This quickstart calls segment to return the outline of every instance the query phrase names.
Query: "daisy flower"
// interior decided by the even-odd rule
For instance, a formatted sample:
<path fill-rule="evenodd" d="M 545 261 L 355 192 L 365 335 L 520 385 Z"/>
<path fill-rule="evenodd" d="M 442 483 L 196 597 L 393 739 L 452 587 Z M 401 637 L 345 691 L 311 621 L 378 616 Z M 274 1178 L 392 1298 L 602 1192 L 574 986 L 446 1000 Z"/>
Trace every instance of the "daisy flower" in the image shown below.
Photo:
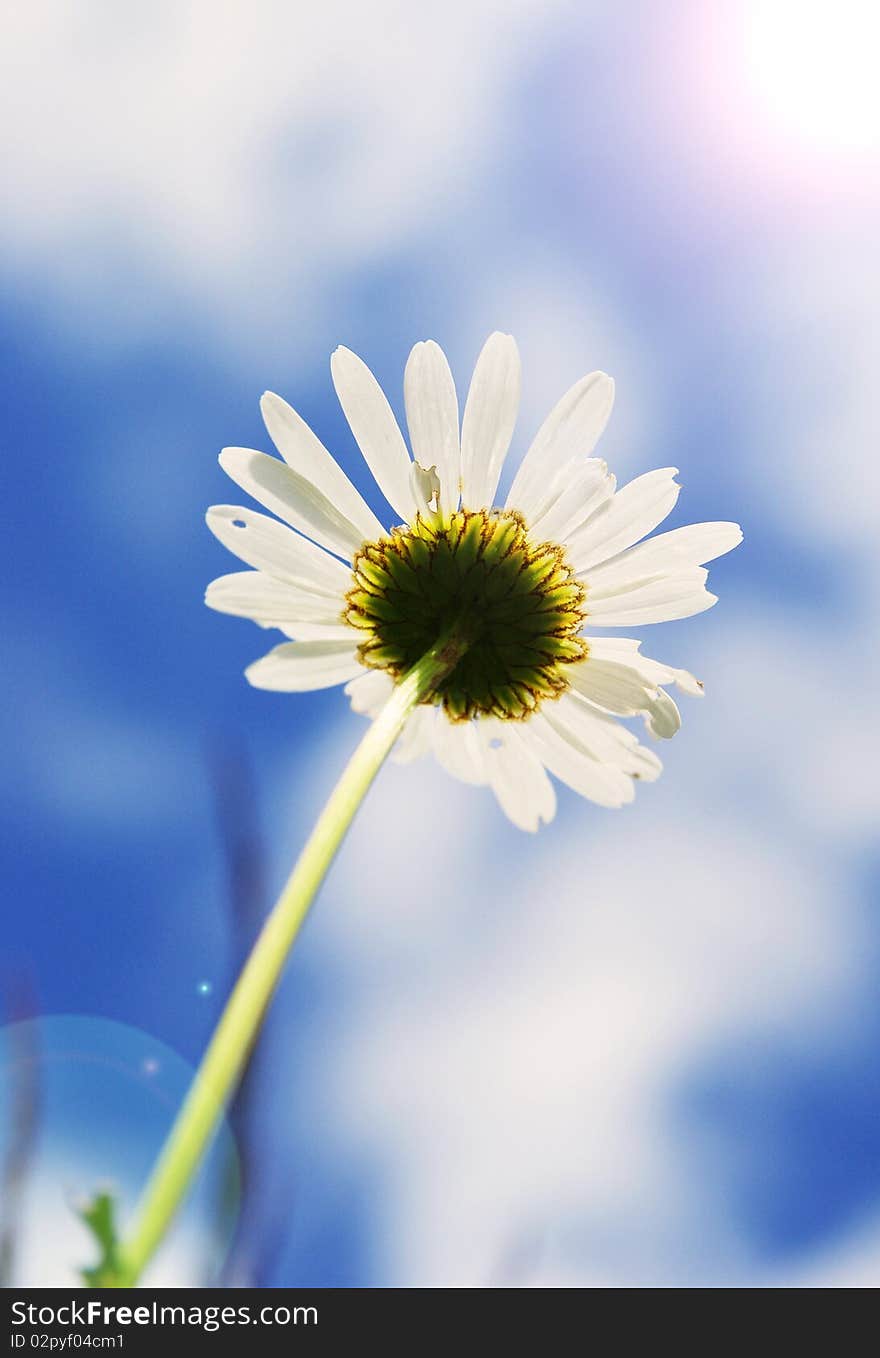
<path fill-rule="evenodd" d="M 100 1275 L 107 1285 L 134 1287 L 169 1228 L 245 1066 L 293 945 L 349 826 L 391 748 L 404 760 L 431 752 L 455 778 L 490 787 L 511 821 L 528 831 L 553 818 L 556 798 L 551 776 L 598 804 L 615 808 L 633 799 L 635 780 L 657 778 L 661 762 L 620 719 L 640 716 L 654 738 L 673 736 L 681 722 L 668 685 L 696 695 L 702 687 L 688 672 L 642 656 L 638 641 L 594 631 L 688 617 L 713 605 L 704 564 L 738 545 L 742 534 L 734 523 L 703 523 L 648 537 L 670 513 L 680 492 L 671 467 L 647 473 L 619 489 L 604 462 L 591 455 L 611 413 L 614 384 L 601 372 L 577 382 L 551 411 L 522 460 L 503 507 L 495 501 L 520 402 L 520 362 L 513 338 L 495 333 L 477 360 L 461 422 L 454 382 L 444 353 L 433 341 L 416 344 L 405 367 L 404 393 L 411 454 L 383 392 L 363 361 L 343 347 L 330 360 L 335 389 L 358 445 L 391 511 L 390 527 L 381 522 L 324 445 L 290 406 L 269 392 L 261 400 L 267 430 L 283 460 L 248 448 L 226 448 L 220 458 L 223 469 L 270 514 L 238 506 L 214 506 L 206 516 L 213 534 L 250 568 L 220 577 L 207 588 L 209 606 L 281 631 L 287 639 L 246 669 L 256 687 L 291 693 L 345 684 L 354 710 L 374 718 L 343 771 L 254 943 L 153 1168 L 125 1239 L 104 1240 Z"/>
<path fill-rule="evenodd" d="M 292 693 L 343 684 L 355 712 L 375 717 L 403 677 L 438 641 L 453 636 L 460 658 L 411 713 L 395 752 L 402 761 L 430 753 L 457 779 L 491 788 L 509 819 L 527 831 L 554 816 L 556 800 L 552 776 L 595 803 L 615 808 L 633 800 L 635 779 L 656 780 L 662 763 L 620 719 L 640 716 L 652 738 L 669 739 L 680 727 L 680 713 L 668 686 L 696 696 L 703 688 L 690 673 L 642 655 L 639 641 L 597 632 L 689 617 L 714 605 L 704 564 L 736 547 L 743 535 L 735 523 L 694 524 L 648 537 L 675 507 L 679 492 L 675 467 L 651 471 L 618 488 L 604 461 L 591 455 L 612 411 L 614 388 L 610 377 L 595 371 L 574 384 L 548 415 L 521 462 L 503 506 L 495 497 L 517 419 L 521 365 L 513 337 L 495 333 L 479 355 L 461 418 L 453 377 L 441 348 L 431 340 L 414 346 L 405 368 L 404 393 L 411 454 L 384 393 L 363 360 L 340 346 L 330 364 L 337 395 L 364 459 L 391 511 L 389 527 L 380 521 L 326 447 L 284 399 L 267 392 L 260 405 L 268 432 L 283 460 L 246 448 L 226 448 L 219 461 L 232 480 L 275 518 L 241 506 L 214 506 L 206 518 L 215 536 L 251 569 L 223 576 L 208 586 L 207 605 L 281 631 L 287 639 L 245 670 L 250 683 L 260 688 Z"/>

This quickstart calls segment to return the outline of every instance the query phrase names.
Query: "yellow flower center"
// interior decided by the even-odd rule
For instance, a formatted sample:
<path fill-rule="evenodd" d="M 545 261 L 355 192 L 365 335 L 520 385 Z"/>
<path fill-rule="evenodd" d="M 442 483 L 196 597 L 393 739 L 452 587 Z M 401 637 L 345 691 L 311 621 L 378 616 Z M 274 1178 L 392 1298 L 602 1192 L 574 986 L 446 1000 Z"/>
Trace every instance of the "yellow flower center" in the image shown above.
<path fill-rule="evenodd" d="M 585 619 L 583 588 L 558 544 L 531 542 L 522 516 L 514 511 L 459 511 L 443 521 L 431 516 L 418 517 L 414 525 L 394 528 L 386 537 L 364 546 L 353 561 L 353 586 L 346 597 L 345 619 L 363 633 L 359 654 L 364 665 L 389 671 L 395 678 L 407 672 L 440 639 L 451 635 L 467 642 L 467 648 L 453 670 L 425 701 L 441 704 L 454 721 L 487 714 L 506 719 L 524 719 L 545 699 L 556 697 L 569 686 L 567 669 L 587 656 L 587 643 L 578 635 Z"/>

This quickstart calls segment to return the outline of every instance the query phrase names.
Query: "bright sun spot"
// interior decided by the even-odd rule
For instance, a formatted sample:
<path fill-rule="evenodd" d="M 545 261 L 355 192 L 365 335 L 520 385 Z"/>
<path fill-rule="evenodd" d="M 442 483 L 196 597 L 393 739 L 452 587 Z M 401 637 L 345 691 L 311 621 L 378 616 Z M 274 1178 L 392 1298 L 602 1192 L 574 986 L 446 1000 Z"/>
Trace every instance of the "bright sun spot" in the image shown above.
<path fill-rule="evenodd" d="M 756 94 L 775 123 L 811 146 L 831 151 L 864 151 L 880 146 L 880 80 L 878 76 L 878 53 L 880 49 L 880 0 L 838 0 L 834 3 L 820 3 L 815 0 L 756 0 L 750 9 L 746 34 L 749 70 Z"/>

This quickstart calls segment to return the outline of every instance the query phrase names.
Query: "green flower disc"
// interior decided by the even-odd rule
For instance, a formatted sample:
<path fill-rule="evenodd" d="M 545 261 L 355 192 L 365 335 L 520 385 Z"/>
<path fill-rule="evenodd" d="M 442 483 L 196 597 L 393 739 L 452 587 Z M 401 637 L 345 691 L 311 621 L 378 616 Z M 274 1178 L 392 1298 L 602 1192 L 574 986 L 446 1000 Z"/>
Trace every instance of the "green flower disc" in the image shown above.
<path fill-rule="evenodd" d="M 395 678 L 404 674 L 442 638 L 455 637 L 467 641 L 467 648 L 453 670 L 425 701 L 442 704 L 451 720 L 466 720 L 483 714 L 511 720 L 527 717 L 546 698 L 555 698 L 569 686 L 568 669 L 587 656 L 587 644 L 578 634 L 585 621 L 584 587 L 577 581 L 561 546 L 530 541 L 522 516 L 514 511 L 457 511 L 446 520 L 420 515 L 413 525 L 393 528 L 388 536 L 364 546 L 353 561 L 354 584 L 347 596 L 346 620 L 363 632 L 358 654 L 365 665 L 386 670 Z"/>

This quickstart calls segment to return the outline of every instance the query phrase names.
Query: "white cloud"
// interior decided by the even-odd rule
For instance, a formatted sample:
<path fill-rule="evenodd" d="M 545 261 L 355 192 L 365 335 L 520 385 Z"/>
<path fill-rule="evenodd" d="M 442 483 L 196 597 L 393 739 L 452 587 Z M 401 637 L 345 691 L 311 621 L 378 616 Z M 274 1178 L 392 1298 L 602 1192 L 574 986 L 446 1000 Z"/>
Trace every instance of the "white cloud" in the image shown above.
<path fill-rule="evenodd" d="M 877 683 L 877 647 L 872 631 L 855 629 L 849 620 L 829 619 L 816 627 L 810 617 L 792 616 L 792 611 L 772 617 L 754 607 L 740 611 L 722 601 L 704 629 L 698 656 L 691 650 L 682 662 L 692 659 L 707 687 L 705 702 L 688 705 L 675 763 L 693 794 L 716 795 L 719 767 L 735 796 L 755 801 L 779 832 L 837 855 L 872 849 L 880 810 L 880 790 L 876 770 L 876 745 L 871 718 Z M 648 638 L 643 649 L 652 653 Z"/>
<path fill-rule="evenodd" d="M 798 1267 L 785 1270 L 766 1284 L 777 1288 L 819 1288 L 876 1289 L 880 1275 L 880 1221 L 874 1212 L 869 1214 L 854 1229 L 812 1253 Z"/>
<path fill-rule="evenodd" d="M 855 564 L 859 554 L 877 565 L 876 507 L 880 494 L 875 378 L 880 362 L 880 292 L 874 260 L 880 213 L 876 208 L 862 217 L 842 211 L 839 221 L 818 221 L 805 239 L 766 251 L 735 276 L 736 297 L 731 300 L 743 341 L 748 344 L 755 363 L 743 416 L 748 421 L 742 471 L 751 478 L 758 505 L 776 512 L 789 531 L 821 548 L 832 547 Z M 872 577 L 859 577 L 859 589 L 851 598 L 856 608 L 877 597 Z M 866 196 L 880 204 L 880 195 L 866 186 Z"/>
<path fill-rule="evenodd" d="M 90 305 L 102 296 L 119 329 L 132 310 L 139 325 L 157 308 L 156 280 L 216 318 L 218 310 L 257 330 L 272 318 L 300 330 L 315 298 L 350 266 L 396 249 L 414 231 L 463 203 L 490 163 L 494 145 L 504 134 L 504 96 L 549 16 L 535 0 L 457 0 L 441 7 L 411 7 L 392 0 L 366 6 L 345 0 L 303 7 L 267 0 L 244 7 L 229 0 L 162 3 L 137 11 L 100 3 L 68 8 L 42 3 L 14 6 L 6 25 L 0 80 L 0 144 L 8 189 L 2 236 L 25 270 L 91 289 Z"/>
<path fill-rule="evenodd" d="M 813 1052 L 840 1039 L 841 1002 L 862 975 L 863 924 L 844 877 L 793 837 L 765 833 L 761 811 L 729 813 L 722 792 L 643 789 L 645 809 L 613 815 L 580 804 L 536 840 L 519 838 L 505 826 L 487 794 L 458 787 L 429 764 L 384 771 L 325 890 L 309 935 L 325 973 L 346 999 L 334 1022 L 323 1020 L 298 1103 L 307 1100 L 328 1156 L 364 1159 L 378 1166 L 382 1188 L 374 1239 L 385 1250 L 381 1277 L 398 1285 L 485 1285 L 511 1269 L 532 1286 L 567 1276 L 607 1287 L 667 1279 L 699 1257 L 707 1269 L 741 1277 L 748 1248 L 725 1213 L 726 1164 L 711 1175 L 690 1160 L 687 1131 L 671 1117 L 677 1084 L 692 1067 L 726 1044 L 750 1041 L 808 1044 Z M 336 744 L 315 754 L 322 768 L 342 763 Z M 704 1241 L 706 1211 L 714 1217 L 709 1245 Z"/>

